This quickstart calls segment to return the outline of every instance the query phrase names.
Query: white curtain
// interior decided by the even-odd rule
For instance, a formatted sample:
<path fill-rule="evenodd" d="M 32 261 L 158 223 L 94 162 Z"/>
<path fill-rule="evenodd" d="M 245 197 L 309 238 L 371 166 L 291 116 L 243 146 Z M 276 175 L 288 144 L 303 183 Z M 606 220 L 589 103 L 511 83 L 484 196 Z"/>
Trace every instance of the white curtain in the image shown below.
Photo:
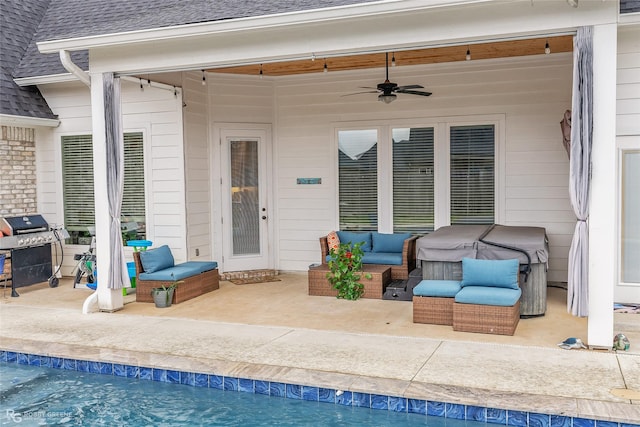
<path fill-rule="evenodd" d="M 568 285 L 567 308 L 572 315 L 583 317 L 588 315 L 588 228 L 587 224 L 588 214 L 591 161 L 593 110 L 593 63 L 592 27 L 580 27 L 574 40 L 573 89 L 571 127 L 570 156 L 570 181 L 569 186 L 571 203 L 577 220 L 568 258 Z"/>
<path fill-rule="evenodd" d="M 124 144 L 121 117 L 120 86 L 120 79 L 114 77 L 113 73 L 104 73 L 103 78 L 105 122 L 106 136 L 107 185 L 110 221 L 109 228 L 111 263 L 109 267 L 109 276 L 111 280 L 108 284 L 109 289 L 121 289 L 129 280 L 124 253 L 120 222 L 122 201 L 124 185 Z"/>

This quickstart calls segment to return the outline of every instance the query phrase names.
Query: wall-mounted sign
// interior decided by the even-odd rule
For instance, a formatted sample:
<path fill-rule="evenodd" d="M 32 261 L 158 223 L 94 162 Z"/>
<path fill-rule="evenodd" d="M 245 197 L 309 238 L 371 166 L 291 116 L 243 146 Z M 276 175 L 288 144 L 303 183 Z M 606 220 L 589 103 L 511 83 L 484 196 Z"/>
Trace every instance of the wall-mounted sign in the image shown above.
<path fill-rule="evenodd" d="M 320 184 L 322 183 L 322 179 L 320 178 L 297 178 L 297 184 Z"/>

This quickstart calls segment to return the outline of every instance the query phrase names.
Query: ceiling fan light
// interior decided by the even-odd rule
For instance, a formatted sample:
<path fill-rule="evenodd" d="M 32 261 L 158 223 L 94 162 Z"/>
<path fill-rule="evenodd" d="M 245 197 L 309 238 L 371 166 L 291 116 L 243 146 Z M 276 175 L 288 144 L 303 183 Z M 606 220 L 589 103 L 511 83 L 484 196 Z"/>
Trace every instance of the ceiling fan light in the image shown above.
<path fill-rule="evenodd" d="M 383 102 L 386 104 L 388 104 L 394 101 L 397 97 L 395 94 L 381 94 L 378 96 L 378 100 Z"/>

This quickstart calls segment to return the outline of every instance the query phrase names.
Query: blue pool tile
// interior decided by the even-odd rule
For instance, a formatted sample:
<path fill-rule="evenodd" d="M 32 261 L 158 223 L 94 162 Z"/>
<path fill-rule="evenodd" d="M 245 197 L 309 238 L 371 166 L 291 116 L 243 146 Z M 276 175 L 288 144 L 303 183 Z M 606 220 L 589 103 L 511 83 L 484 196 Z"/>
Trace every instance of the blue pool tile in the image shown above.
<path fill-rule="evenodd" d="M 153 378 L 153 371 L 155 371 L 151 368 L 145 367 L 140 367 L 139 370 L 139 377 L 142 381 L 142 379 L 147 380 L 152 380 Z"/>
<path fill-rule="evenodd" d="M 406 398 L 394 396 L 389 396 L 388 405 L 390 410 L 396 412 L 407 412 L 408 404 L 408 399 Z M 423 404 L 423 410 L 422 414 L 426 414 L 426 402 L 422 400 Z"/>
<path fill-rule="evenodd" d="M 470 405 L 466 407 L 466 415 L 465 419 L 468 420 L 483 422 L 486 422 L 487 417 L 486 416 L 487 412 L 487 408 Z"/>
<path fill-rule="evenodd" d="M 444 402 L 432 401 L 427 401 L 427 415 L 434 416 L 444 417 L 445 415 L 445 404 Z"/>
<path fill-rule="evenodd" d="M 167 382 L 167 372 L 165 369 L 153 368 L 152 371 L 151 375 L 151 379 L 154 381 L 163 382 Z"/>
<path fill-rule="evenodd" d="M 571 417 L 558 415 L 551 415 L 550 418 L 550 426 L 553 427 L 571 427 Z"/>
<path fill-rule="evenodd" d="M 352 392 L 348 391 L 343 391 L 339 392 L 336 392 L 336 403 L 346 406 L 352 406 L 353 400 Z"/>
<path fill-rule="evenodd" d="M 284 383 L 274 382 L 270 382 L 270 390 L 269 394 L 270 396 L 279 397 L 285 397 L 286 395 L 285 385 Z"/>
<path fill-rule="evenodd" d="M 51 357 L 50 360 L 50 367 L 53 368 L 58 369 L 62 369 L 63 367 L 63 363 L 64 359 L 63 358 L 55 357 Z"/>
<path fill-rule="evenodd" d="M 352 395 L 353 395 L 352 399 L 352 405 L 358 407 L 370 408 L 371 406 L 371 395 L 367 393 L 353 392 Z"/>
<path fill-rule="evenodd" d="M 224 377 L 223 382 L 223 389 L 226 391 L 238 391 L 238 378 L 234 377 Z"/>
<path fill-rule="evenodd" d="M 332 403 L 336 403 L 336 394 L 334 389 L 324 388 L 319 388 L 318 391 L 318 402 Z"/>
<path fill-rule="evenodd" d="M 194 386 L 195 384 L 195 373 L 189 372 L 181 372 L 180 375 L 180 383 L 184 385 Z"/>
<path fill-rule="evenodd" d="M 319 399 L 319 389 L 318 387 L 308 386 L 303 386 L 302 389 L 302 399 L 308 401 L 316 401 L 316 403 Z"/>
<path fill-rule="evenodd" d="M 126 377 L 126 366 L 123 364 L 113 364 L 113 375 L 119 377 Z"/>
<path fill-rule="evenodd" d="M 23 365 L 28 365 L 28 355 L 23 353 L 17 353 L 17 363 Z"/>
<path fill-rule="evenodd" d="M 618 427 L 618 423 L 614 422 L 606 421 L 602 421 L 596 420 L 596 427 Z"/>
<path fill-rule="evenodd" d="M 445 417 L 449 419 L 454 419 L 465 420 L 465 405 L 449 403 L 445 403 Z"/>
<path fill-rule="evenodd" d="M 419 399 L 408 399 L 408 405 L 407 409 L 409 413 L 415 413 L 419 414 L 426 415 L 427 411 L 427 403 L 425 400 Z"/>
<path fill-rule="evenodd" d="M 141 375 L 141 368 L 137 366 L 130 365 L 126 365 L 125 368 L 126 377 L 129 378 L 136 378 L 143 379 Z"/>
<path fill-rule="evenodd" d="M 166 382 L 174 384 L 180 384 L 181 382 L 181 372 L 176 370 L 167 370 L 166 373 Z"/>
<path fill-rule="evenodd" d="M 76 370 L 79 372 L 90 372 L 89 362 L 84 360 L 77 360 L 76 363 Z"/>
<path fill-rule="evenodd" d="M 6 353 L 8 353 L 4 350 L 0 350 L 0 361 L 2 362 L 6 362 Z"/>
<path fill-rule="evenodd" d="M 389 410 L 389 396 L 385 395 L 383 395 L 371 394 L 371 400 L 370 407 L 373 409 Z"/>
<path fill-rule="evenodd" d="M 268 381 L 264 381 L 256 380 L 255 383 L 255 393 L 258 394 L 265 395 L 269 395 L 269 383 Z"/>
<path fill-rule="evenodd" d="M 238 390 L 242 392 L 246 392 L 253 393 L 255 392 L 255 389 L 254 380 L 242 378 L 241 379 L 240 377 L 239 382 Z"/>
<path fill-rule="evenodd" d="M 209 385 L 209 375 L 201 373 L 194 373 L 194 381 L 193 385 L 197 387 L 208 387 Z"/>
<path fill-rule="evenodd" d="M 573 427 L 595 427 L 595 422 L 594 420 L 581 418 L 576 417 L 574 418 L 573 419 Z"/>
<path fill-rule="evenodd" d="M 486 423 L 498 424 L 507 425 L 507 411 L 503 409 L 493 408 L 487 408 L 486 415 Z"/>
<path fill-rule="evenodd" d="M 546 414 L 536 413 L 529 413 L 529 423 L 528 425 L 532 427 L 549 427 L 550 423 L 550 415 Z"/>
<path fill-rule="evenodd" d="M 640 422 L 639 424 L 631 424 L 625 423 L 621 423 L 620 422 L 619 427 L 638 427 L 640 426 Z"/>
<path fill-rule="evenodd" d="M 522 411 L 517 411 L 507 410 L 507 424 L 513 426 L 527 426 L 527 413 Z"/>
<path fill-rule="evenodd" d="M 290 384 L 286 384 L 286 398 L 297 399 L 302 399 L 302 388 L 300 385 Z"/>
<path fill-rule="evenodd" d="M 223 378 L 222 376 L 214 375 L 209 375 L 209 387 L 212 388 L 222 390 L 224 389 Z"/>
<path fill-rule="evenodd" d="M 15 363 L 17 360 L 17 353 L 15 352 L 7 351 L 4 356 L 4 360 L 9 363 Z"/>
<path fill-rule="evenodd" d="M 40 356 L 31 354 L 29 354 L 28 356 L 27 354 L 28 365 L 33 366 L 41 366 L 41 360 Z"/>
<path fill-rule="evenodd" d="M 89 362 L 88 367 L 89 365 L 89 372 L 99 374 L 112 375 L 113 373 L 113 365 L 112 363 L 102 362 Z"/>
<path fill-rule="evenodd" d="M 63 364 L 62 369 L 75 371 L 76 369 L 77 371 L 77 364 L 75 359 L 63 359 Z"/>

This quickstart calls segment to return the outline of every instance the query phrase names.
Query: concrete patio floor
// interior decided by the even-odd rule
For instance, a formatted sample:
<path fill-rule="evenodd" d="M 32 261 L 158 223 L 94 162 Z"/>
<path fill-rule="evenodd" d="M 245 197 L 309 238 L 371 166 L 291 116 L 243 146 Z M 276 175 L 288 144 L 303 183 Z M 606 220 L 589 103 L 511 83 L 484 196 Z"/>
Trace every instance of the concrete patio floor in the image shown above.
<path fill-rule="evenodd" d="M 57 289 L 40 284 L 18 289 L 20 297 L 11 299 L 9 290 L 5 291 L 0 306 L 0 348 L 13 351 L 174 369 L 256 379 L 490 407 L 640 424 L 640 315 L 615 313 L 616 331 L 625 333 L 632 343 L 628 352 L 559 349 L 556 344 L 571 336 L 586 339 L 586 320 L 566 314 L 566 290 L 548 287 L 548 308 L 545 316 L 521 320 L 514 337 L 456 332 L 448 326 L 413 324 L 411 302 L 376 300 L 347 301 L 307 295 L 307 278 L 305 273 L 288 273 L 279 275 L 280 281 L 243 285 L 223 281 L 219 290 L 169 308 L 159 309 L 152 304 L 135 303 L 135 294 L 125 296 L 125 307 L 118 312 L 81 314 L 82 302 L 92 291 L 73 288 L 71 280 L 63 279 Z"/>

